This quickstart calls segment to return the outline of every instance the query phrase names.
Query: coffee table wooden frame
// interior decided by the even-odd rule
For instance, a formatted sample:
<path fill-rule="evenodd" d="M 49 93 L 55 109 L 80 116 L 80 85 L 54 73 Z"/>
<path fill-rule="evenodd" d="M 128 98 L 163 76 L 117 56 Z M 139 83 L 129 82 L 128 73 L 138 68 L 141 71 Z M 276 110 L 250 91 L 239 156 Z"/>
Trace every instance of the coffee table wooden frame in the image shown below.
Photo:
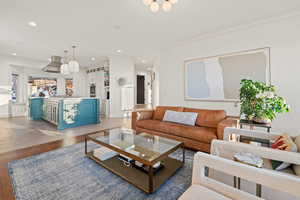
<path fill-rule="evenodd" d="M 108 144 L 95 139 L 87 135 L 85 138 L 85 152 L 86 156 L 105 168 L 124 179 L 138 188 L 149 194 L 155 191 L 180 168 L 184 165 L 185 161 L 185 151 L 184 144 L 180 143 L 172 148 L 168 151 L 160 155 L 159 157 L 152 161 L 145 160 L 133 154 L 131 154 L 118 148 Z M 124 155 L 145 165 L 149 167 L 149 171 L 148 174 L 136 168 L 132 167 L 125 166 L 123 162 L 119 160 L 117 156 L 104 161 L 102 161 L 93 155 L 93 151 L 88 151 L 88 142 L 89 140 L 95 143 L 108 148 L 114 151 Z M 169 157 L 170 154 L 178 150 L 180 147 L 183 153 L 182 160 L 179 160 Z M 154 174 L 153 165 L 160 161 L 164 161 L 164 167 L 156 173 Z"/>

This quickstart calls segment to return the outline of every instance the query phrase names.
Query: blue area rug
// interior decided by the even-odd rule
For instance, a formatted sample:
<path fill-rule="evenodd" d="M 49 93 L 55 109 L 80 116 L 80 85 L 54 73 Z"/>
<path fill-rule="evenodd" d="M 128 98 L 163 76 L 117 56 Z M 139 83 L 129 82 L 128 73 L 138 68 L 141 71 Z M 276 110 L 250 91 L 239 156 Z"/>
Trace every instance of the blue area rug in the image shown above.
<path fill-rule="evenodd" d="M 74 145 L 38 155 L 15 161 L 9 163 L 9 170 L 12 181 L 15 194 L 17 200 L 122 200 L 171 200 L 175 200 L 190 186 L 192 171 L 192 164 L 194 152 L 186 150 L 186 162 L 184 167 L 182 168 L 153 194 L 149 195 L 138 189 L 121 178 L 100 166 L 88 158 L 84 154 L 84 144 L 80 143 Z M 181 158 L 182 152 L 181 150 L 172 154 L 173 157 Z M 93 147 L 94 144 L 89 144 L 89 147 Z"/>

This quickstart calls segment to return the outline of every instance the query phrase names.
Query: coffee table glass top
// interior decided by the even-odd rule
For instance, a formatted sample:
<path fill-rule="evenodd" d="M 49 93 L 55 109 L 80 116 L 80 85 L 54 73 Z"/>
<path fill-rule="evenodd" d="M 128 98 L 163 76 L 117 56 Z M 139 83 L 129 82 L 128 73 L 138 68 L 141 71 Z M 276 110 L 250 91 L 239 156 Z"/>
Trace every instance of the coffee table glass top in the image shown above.
<path fill-rule="evenodd" d="M 183 143 L 178 141 L 152 135 L 145 133 L 135 134 L 135 131 L 130 129 L 124 129 L 118 128 L 116 129 L 106 130 L 101 132 L 89 135 L 89 138 L 102 144 L 106 144 L 106 146 L 112 146 L 120 150 L 139 157 L 144 160 L 151 162 L 172 150 L 179 147 Z"/>

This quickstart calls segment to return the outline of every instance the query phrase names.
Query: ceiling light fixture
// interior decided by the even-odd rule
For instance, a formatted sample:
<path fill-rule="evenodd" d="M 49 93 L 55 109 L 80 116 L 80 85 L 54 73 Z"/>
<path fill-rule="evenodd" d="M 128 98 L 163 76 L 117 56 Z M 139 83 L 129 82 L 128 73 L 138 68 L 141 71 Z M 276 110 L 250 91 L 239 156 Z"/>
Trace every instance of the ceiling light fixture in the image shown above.
<path fill-rule="evenodd" d="M 33 21 L 29 21 L 31 22 L 28 22 L 28 25 L 32 27 L 36 27 L 37 25 L 37 23 Z"/>
<path fill-rule="evenodd" d="M 91 61 L 95 61 L 97 59 L 95 57 L 91 57 Z"/>
<path fill-rule="evenodd" d="M 76 46 L 72 46 L 73 50 L 73 56 L 71 61 L 69 61 L 69 70 L 72 74 L 73 73 L 79 72 L 79 64 L 77 60 L 76 62 L 75 55 L 75 50 Z"/>
<path fill-rule="evenodd" d="M 164 12 L 170 12 L 172 8 L 173 4 L 179 3 L 178 2 L 178 0 L 160 0 L 162 1 L 156 0 L 143 0 L 143 3 L 147 6 L 149 6 L 151 11 L 155 13 L 159 11 L 161 7 Z M 163 2 L 161 6 L 159 5 L 161 4 L 157 2 Z"/>
<path fill-rule="evenodd" d="M 17 56 L 17 53 L 12 53 L 13 56 Z"/>
<path fill-rule="evenodd" d="M 120 50 L 115 51 L 118 53 L 122 53 L 122 50 L 118 49 Z"/>

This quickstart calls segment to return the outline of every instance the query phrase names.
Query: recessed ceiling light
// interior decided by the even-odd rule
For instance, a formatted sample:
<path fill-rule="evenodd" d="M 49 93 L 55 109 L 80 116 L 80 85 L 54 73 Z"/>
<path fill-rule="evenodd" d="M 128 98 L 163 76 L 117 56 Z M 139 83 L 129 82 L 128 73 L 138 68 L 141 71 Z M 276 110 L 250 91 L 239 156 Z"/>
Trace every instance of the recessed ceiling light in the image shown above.
<path fill-rule="evenodd" d="M 12 53 L 13 56 L 16 56 L 18 54 L 16 53 Z"/>
<path fill-rule="evenodd" d="M 143 60 L 140 62 L 145 63 L 146 63 L 146 60 Z"/>
<path fill-rule="evenodd" d="M 147 70 L 150 71 L 153 69 L 149 67 L 148 66 Z"/>
<path fill-rule="evenodd" d="M 91 57 L 91 61 L 95 61 L 97 59 L 95 57 Z"/>
<path fill-rule="evenodd" d="M 119 49 L 115 52 L 119 53 L 122 53 L 122 50 Z"/>
<path fill-rule="evenodd" d="M 36 27 L 37 25 L 37 23 L 33 21 L 29 21 L 31 22 L 28 22 L 28 25 L 32 27 Z"/>

